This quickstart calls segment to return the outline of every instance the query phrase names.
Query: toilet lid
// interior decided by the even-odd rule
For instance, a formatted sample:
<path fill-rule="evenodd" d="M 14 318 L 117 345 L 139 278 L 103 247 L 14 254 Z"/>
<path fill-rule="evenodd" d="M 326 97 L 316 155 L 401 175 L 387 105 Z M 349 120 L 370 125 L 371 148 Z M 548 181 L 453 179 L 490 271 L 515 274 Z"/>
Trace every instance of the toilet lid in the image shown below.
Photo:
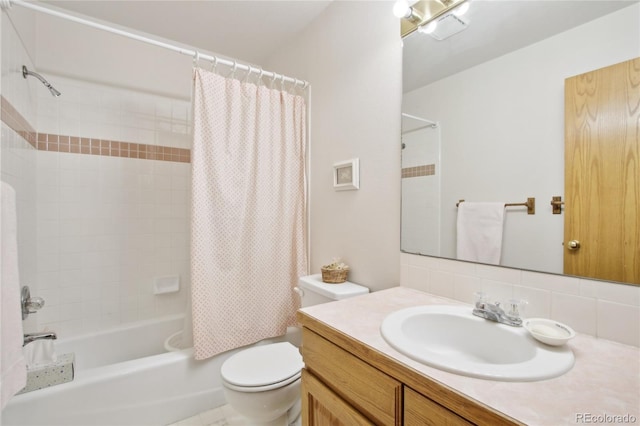
<path fill-rule="evenodd" d="M 244 387 L 252 387 L 265 386 L 284 381 L 299 373 L 304 366 L 299 349 L 288 342 L 283 342 L 252 347 L 241 351 L 228 358 L 221 367 L 221 376 L 229 384 Z"/>

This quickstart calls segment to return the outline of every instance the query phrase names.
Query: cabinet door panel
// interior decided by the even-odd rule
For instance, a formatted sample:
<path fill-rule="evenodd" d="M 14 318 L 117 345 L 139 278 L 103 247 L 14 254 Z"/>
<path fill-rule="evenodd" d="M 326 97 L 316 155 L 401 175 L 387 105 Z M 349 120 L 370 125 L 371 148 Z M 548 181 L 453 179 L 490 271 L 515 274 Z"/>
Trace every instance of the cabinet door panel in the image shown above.
<path fill-rule="evenodd" d="M 401 425 L 401 397 L 402 387 L 400 382 L 385 374 L 320 336 L 306 329 L 303 332 L 303 342 L 302 351 L 307 369 L 325 383 L 337 394 L 378 425 Z"/>
<path fill-rule="evenodd" d="M 371 422 L 338 396 L 310 373 L 303 369 L 302 374 L 302 414 L 303 426 L 347 426 L 374 425 Z"/>
<path fill-rule="evenodd" d="M 456 426 L 460 425 L 465 426 L 472 424 L 456 414 L 407 387 L 404 387 L 404 417 L 406 426 Z"/>

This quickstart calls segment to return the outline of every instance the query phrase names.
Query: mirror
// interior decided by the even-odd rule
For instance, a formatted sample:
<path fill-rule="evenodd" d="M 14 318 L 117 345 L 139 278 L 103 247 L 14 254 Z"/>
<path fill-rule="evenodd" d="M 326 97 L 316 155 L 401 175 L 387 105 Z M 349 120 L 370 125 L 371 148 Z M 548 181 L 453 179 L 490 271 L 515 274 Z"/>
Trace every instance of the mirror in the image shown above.
<path fill-rule="evenodd" d="M 615 1 L 474 1 L 463 18 L 469 24 L 464 30 L 441 42 L 417 31 L 404 39 L 403 77 L 402 222 L 401 251 L 408 253 L 456 259 L 456 224 L 459 200 L 523 204 L 531 197 L 536 199 L 535 214 L 528 214 L 526 205 L 505 208 L 501 266 L 563 274 L 563 245 L 564 213 L 552 214 L 552 196 L 564 197 L 564 79 L 636 57 L 640 54 L 640 6 L 637 2 Z"/>

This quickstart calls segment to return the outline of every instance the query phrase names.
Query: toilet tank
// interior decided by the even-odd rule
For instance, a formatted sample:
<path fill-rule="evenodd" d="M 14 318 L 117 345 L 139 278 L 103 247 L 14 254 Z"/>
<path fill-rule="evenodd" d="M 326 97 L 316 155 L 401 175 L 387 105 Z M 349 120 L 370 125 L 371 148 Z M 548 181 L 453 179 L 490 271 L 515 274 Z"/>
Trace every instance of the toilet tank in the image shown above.
<path fill-rule="evenodd" d="M 298 287 L 298 291 L 301 296 L 301 307 L 311 306 L 332 301 L 340 300 L 365 294 L 370 292 L 368 288 L 348 281 L 338 284 L 323 283 L 321 274 L 300 277 Z"/>

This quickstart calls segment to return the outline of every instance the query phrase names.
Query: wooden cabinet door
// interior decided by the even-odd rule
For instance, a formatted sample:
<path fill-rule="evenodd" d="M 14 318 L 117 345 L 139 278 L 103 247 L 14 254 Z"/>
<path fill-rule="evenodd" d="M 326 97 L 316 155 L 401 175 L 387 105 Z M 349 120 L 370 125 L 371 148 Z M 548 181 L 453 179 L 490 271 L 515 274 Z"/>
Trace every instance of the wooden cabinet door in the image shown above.
<path fill-rule="evenodd" d="M 401 426 L 402 396 L 402 384 L 386 374 L 375 368 L 319 335 L 305 328 L 303 332 L 303 340 L 302 353 L 307 370 L 327 385 L 340 397 L 376 424 L 382 426 Z"/>
<path fill-rule="evenodd" d="M 407 387 L 404 387 L 404 426 L 471 426 L 472 424 L 456 414 Z"/>
<path fill-rule="evenodd" d="M 349 426 L 374 425 L 370 421 L 338 396 L 321 382 L 314 375 L 303 369 L 302 374 L 302 418 L 303 426 Z"/>
<path fill-rule="evenodd" d="M 640 57 L 625 62 L 569 78 L 565 80 L 565 190 L 564 273 L 607 280 L 640 284 Z M 570 241 L 578 241 L 580 245 L 578 249 L 570 247 Z"/>

